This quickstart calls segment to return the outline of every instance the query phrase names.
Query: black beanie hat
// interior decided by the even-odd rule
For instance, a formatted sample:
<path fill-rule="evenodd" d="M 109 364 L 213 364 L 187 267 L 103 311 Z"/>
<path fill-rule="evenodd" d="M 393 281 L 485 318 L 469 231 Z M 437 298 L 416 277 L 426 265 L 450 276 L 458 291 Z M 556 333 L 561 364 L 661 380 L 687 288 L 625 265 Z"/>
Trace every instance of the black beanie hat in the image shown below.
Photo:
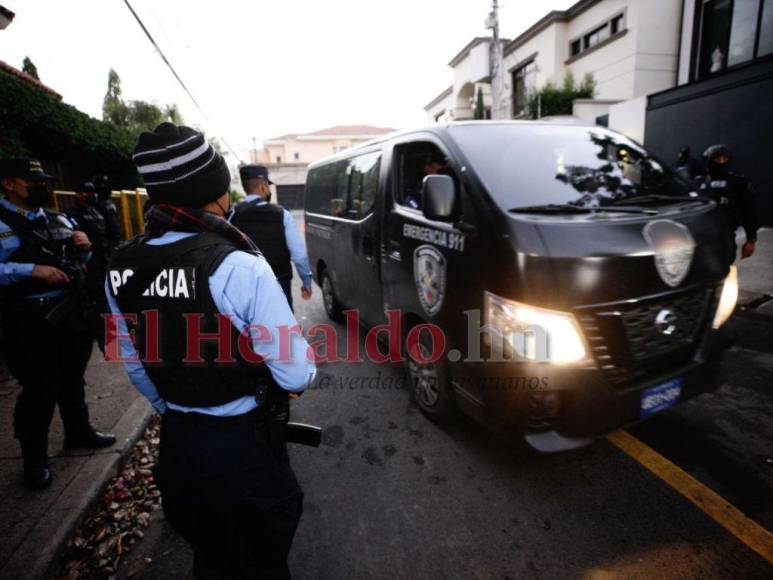
<path fill-rule="evenodd" d="M 149 197 L 156 203 L 166 203 L 178 206 L 201 207 L 219 198 L 228 191 L 231 180 L 230 173 L 222 156 L 215 151 L 202 134 L 186 126 L 177 126 L 169 122 L 160 124 L 153 132 L 142 132 L 132 158 L 143 178 Z"/>

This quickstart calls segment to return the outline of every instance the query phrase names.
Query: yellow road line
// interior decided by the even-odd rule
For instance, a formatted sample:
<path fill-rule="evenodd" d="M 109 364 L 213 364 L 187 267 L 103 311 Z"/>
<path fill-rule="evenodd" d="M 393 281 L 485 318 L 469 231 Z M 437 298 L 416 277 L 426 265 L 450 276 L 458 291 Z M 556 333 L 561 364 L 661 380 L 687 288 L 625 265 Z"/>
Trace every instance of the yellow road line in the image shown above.
<path fill-rule="evenodd" d="M 681 494 L 742 542 L 769 562 L 773 564 L 773 534 L 749 518 L 723 498 L 627 432 L 621 431 L 608 435 L 607 439 L 617 447 L 630 456 Z"/>

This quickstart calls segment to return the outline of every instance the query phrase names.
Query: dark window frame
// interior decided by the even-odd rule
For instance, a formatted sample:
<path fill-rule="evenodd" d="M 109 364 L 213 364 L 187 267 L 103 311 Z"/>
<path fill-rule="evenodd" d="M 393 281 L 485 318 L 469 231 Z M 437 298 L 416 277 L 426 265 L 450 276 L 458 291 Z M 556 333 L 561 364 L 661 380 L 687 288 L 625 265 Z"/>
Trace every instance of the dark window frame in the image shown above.
<path fill-rule="evenodd" d="M 536 74 L 536 57 L 533 56 L 525 61 L 520 63 L 510 70 L 512 87 L 512 110 L 513 118 L 518 118 L 522 116 L 525 110 L 527 113 L 528 101 L 528 88 L 525 81 L 528 74 Z M 516 88 L 519 80 L 524 82 L 524 95 L 525 101 L 520 109 L 517 101 L 519 94 Z M 527 71 L 528 67 L 533 67 L 533 69 Z M 519 77 L 519 73 L 524 73 Z"/>
<path fill-rule="evenodd" d="M 707 5 L 719 0 L 696 0 L 693 15 L 693 34 L 690 58 L 690 82 L 697 82 L 722 75 L 764 60 L 768 60 L 772 57 L 773 53 L 759 55 L 760 40 L 762 33 L 762 20 L 766 2 L 770 2 L 769 9 L 773 10 L 773 2 L 769 0 L 758 0 L 755 31 L 752 58 L 732 65 L 726 65 L 720 70 L 701 75 L 701 66 L 700 55 L 702 44 L 704 40 L 703 33 L 705 9 Z M 737 0 L 730 0 L 730 27 L 731 31 Z M 727 63 L 729 57 L 730 37 L 728 37 L 728 53 L 725 58 Z"/>
<path fill-rule="evenodd" d="M 568 47 L 569 54 L 567 62 L 573 61 L 596 49 L 601 47 L 614 40 L 624 35 L 627 31 L 627 9 L 622 9 L 598 24 L 569 40 Z M 592 45 L 587 45 L 587 40 L 592 36 L 601 32 L 604 28 L 608 28 L 609 32 L 605 38 L 600 38 Z M 579 52 L 573 53 L 573 45 L 579 41 Z M 613 31 L 613 23 L 618 22 L 618 29 Z"/>

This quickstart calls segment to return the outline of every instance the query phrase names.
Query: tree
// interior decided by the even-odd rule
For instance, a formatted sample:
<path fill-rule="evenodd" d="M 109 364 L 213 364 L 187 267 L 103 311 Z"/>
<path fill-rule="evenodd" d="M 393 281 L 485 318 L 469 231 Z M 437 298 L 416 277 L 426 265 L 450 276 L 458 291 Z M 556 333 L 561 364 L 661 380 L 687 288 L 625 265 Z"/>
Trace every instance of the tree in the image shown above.
<path fill-rule="evenodd" d="M 530 118 L 535 119 L 542 116 L 561 115 L 572 115 L 573 100 L 594 98 L 595 90 L 595 81 L 591 73 L 586 74 L 581 83 L 577 85 L 571 72 L 567 72 L 560 88 L 549 82 L 538 91 L 533 92 L 529 97 L 527 106 Z"/>
<path fill-rule="evenodd" d="M 475 106 L 474 115 L 474 119 L 481 120 L 485 118 L 485 112 L 483 95 L 481 87 L 478 87 Z"/>
<path fill-rule="evenodd" d="M 36 65 L 32 61 L 29 56 L 25 56 L 23 63 L 23 69 L 22 67 L 23 72 L 31 76 L 39 81 L 40 79 Z"/>
<path fill-rule="evenodd" d="M 115 70 L 111 68 L 108 77 L 108 88 L 103 101 L 103 120 L 119 127 L 129 127 L 128 118 L 129 110 L 121 96 L 121 81 L 119 76 Z"/>
<path fill-rule="evenodd" d="M 183 119 L 176 104 L 167 104 L 163 109 L 154 103 L 140 100 L 134 100 L 127 103 L 122 98 L 121 80 L 116 71 L 111 68 L 108 77 L 108 88 L 103 103 L 103 120 L 119 127 L 125 127 L 135 132 L 151 131 L 162 122 L 169 121 L 179 125 L 183 123 Z"/>

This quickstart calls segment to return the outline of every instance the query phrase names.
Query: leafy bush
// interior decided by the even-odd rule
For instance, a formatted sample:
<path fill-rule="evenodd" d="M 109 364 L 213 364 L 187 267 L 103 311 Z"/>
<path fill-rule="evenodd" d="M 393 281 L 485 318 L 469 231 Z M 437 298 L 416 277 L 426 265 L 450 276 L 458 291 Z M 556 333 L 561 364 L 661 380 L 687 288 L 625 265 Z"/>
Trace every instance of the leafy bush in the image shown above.
<path fill-rule="evenodd" d="M 563 115 L 572 115 L 572 102 L 576 99 L 589 99 L 594 97 L 595 91 L 595 82 L 591 73 L 586 74 L 582 82 L 578 86 L 571 72 L 567 72 L 561 87 L 556 86 L 550 82 L 546 83 L 540 91 L 535 91 L 529 96 L 527 106 L 530 119 L 536 119 L 540 116 Z"/>
<path fill-rule="evenodd" d="M 140 183 L 130 156 L 139 134 L 97 120 L 60 101 L 51 95 L 7 73 L 0 71 L 0 156 L 28 155 L 65 164 L 75 174 L 84 177 L 99 173 L 109 174 L 116 184 L 125 187 L 132 187 Z"/>

